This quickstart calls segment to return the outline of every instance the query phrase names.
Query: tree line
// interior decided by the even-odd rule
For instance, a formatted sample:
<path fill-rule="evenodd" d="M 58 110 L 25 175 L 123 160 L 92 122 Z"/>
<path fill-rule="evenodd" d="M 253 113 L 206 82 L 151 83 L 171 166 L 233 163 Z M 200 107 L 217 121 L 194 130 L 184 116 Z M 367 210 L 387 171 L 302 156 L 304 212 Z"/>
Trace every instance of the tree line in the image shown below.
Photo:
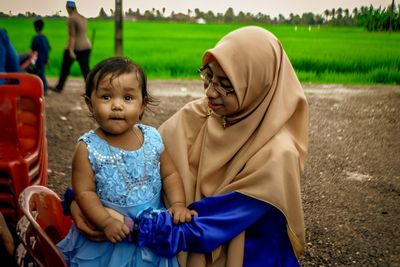
<path fill-rule="evenodd" d="M 393 0 L 390 6 L 382 8 L 382 7 L 375 8 L 372 6 L 362 6 L 352 10 L 340 8 L 327 9 L 321 14 L 315 14 L 311 12 L 306 12 L 301 15 L 290 13 L 288 17 L 280 14 L 275 18 L 260 12 L 253 14 L 249 12 L 246 13 L 242 11 L 235 13 L 233 8 L 229 8 L 223 13 L 214 13 L 213 11 L 203 12 L 197 8 L 193 10 L 188 9 L 186 14 L 172 12 L 167 15 L 165 7 L 160 10 L 154 8 L 141 12 L 138 8 L 135 11 L 130 8 L 124 13 L 126 20 L 149 21 L 174 21 L 200 23 L 256 23 L 275 24 L 298 25 L 323 25 L 346 26 L 357 26 L 364 27 L 370 31 L 400 31 L 400 5 L 396 5 L 394 0 Z M 102 7 L 97 17 L 99 19 L 114 19 L 114 10 L 110 9 L 109 15 Z M 12 17 L 36 17 L 37 15 L 33 12 L 27 12 L 24 14 L 19 14 Z M 0 17 L 9 17 L 13 15 L 4 13 L 0 11 Z M 61 17 L 57 11 L 56 14 L 47 17 Z"/>

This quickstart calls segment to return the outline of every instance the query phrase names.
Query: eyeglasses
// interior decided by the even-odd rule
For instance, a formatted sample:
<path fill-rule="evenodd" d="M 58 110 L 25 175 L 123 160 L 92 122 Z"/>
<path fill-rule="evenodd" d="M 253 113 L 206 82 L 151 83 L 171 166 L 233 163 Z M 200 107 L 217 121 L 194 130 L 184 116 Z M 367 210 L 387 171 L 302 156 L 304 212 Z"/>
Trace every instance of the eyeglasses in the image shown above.
<path fill-rule="evenodd" d="M 199 69 L 198 68 L 198 72 L 200 76 L 204 83 L 204 88 L 206 89 L 208 88 L 210 84 L 212 84 L 214 89 L 219 93 L 222 95 L 227 96 L 234 94 L 235 94 L 235 91 L 231 84 L 220 84 L 224 82 L 222 81 L 218 82 L 214 82 L 213 79 L 214 75 L 211 69 L 208 64 L 206 64 Z M 230 80 L 226 79 L 225 82 L 229 81 Z"/>

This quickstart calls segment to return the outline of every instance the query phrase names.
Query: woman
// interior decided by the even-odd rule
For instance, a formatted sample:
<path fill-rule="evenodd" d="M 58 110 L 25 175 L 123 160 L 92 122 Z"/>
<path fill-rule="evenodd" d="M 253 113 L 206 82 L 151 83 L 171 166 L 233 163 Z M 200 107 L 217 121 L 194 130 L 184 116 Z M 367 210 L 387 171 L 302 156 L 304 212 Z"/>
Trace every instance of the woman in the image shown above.
<path fill-rule="evenodd" d="M 214 48 L 207 50 L 203 57 L 203 66 L 200 70 L 207 96 L 187 104 L 160 127 L 164 142 L 184 181 L 187 204 L 200 215 L 188 223 L 174 225 L 167 212 L 152 220 L 140 217 L 136 234 L 140 245 L 147 246 L 158 254 L 169 255 L 181 250 L 189 252 L 180 256 L 181 266 L 298 266 L 297 258 L 304 249 L 304 226 L 300 190 L 300 178 L 306 156 L 307 142 L 308 107 L 304 93 L 290 62 L 279 41 L 269 32 L 259 27 L 250 26 L 233 31 L 221 39 Z M 82 222 L 75 216 L 82 227 Z"/>

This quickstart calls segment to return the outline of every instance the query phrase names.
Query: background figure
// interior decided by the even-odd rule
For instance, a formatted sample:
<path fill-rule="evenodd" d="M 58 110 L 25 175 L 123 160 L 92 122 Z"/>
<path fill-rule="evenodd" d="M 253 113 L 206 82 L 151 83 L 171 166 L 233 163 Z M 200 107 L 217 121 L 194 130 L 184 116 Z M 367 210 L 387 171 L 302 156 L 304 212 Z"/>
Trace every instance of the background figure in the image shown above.
<path fill-rule="evenodd" d="M 31 50 L 37 53 L 37 57 L 34 70 L 33 68 L 33 73 L 40 77 L 43 83 L 44 92 L 46 95 L 48 85 L 47 80 L 45 76 L 45 68 L 48 63 L 49 53 L 51 48 L 47 38 L 42 31 L 44 26 L 44 22 L 41 18 L 34 20 L 34 27 L 37 34 L 33 39 L 31 45 Z"/>
<path fill-rule="evenodd" d="M 15 49 L 11 43 L 9 39 L 8 35 L 5 29 L 0 29 L 0 72 L 19 72 L 20 70 L 19 61 L 19 57 Z"/>
<path fill-rule="evenodd" d="M 58 83 L 55 88 L 51 87 L 48 88 L 60 93 L 63 89 L 67 78 L 70 72 L 71 67 L 75 59 L 78 61 L 83 77 L 85 81 L 90 69 L 89 66 L 89 62 L 91 50 L 91 44 L 87 36 L 87 23 L 85 17 L 78 13 L 75 2 L 73 1 L 66 1 L 66 9 L 69 15 L 68 22 L 68 43 L 66 48 L 64 51 L 60 75 Z"/>

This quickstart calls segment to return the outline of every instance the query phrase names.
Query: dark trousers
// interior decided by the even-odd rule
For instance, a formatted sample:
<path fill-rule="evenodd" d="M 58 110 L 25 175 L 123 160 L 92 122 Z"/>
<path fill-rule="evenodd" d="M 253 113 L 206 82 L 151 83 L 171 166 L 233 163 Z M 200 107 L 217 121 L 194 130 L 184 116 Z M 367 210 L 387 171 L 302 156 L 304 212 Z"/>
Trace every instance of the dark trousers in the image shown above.
<path fill-rule="evenodd" d="M 48 85 L 47 80 L 45 76 L 45 65 L 37 64 L 36 65 L 34 70 L 34 74 L 36 74 L 42 80 L 43 84 L 44 93 L 48 92 L 47 91 Z"/>
<path fill-rule="evenodd" d="M 57 85 L 56 87 L 60 92 L 63 88 L 66 80 L 70 72 L 71 67 L 74 61 L 70 56 L 68 51 L 67 48 L 64 52 L 61 70 L 59 80 Z M 90 70 L 89 67 L 89 61 L 91 50 L 92 49 L 88 49 L 86 50 L 78 51 L 74 51 L 76 55 L 76 59 L 78 62 L 83 76 L 85 80 Z"/>

